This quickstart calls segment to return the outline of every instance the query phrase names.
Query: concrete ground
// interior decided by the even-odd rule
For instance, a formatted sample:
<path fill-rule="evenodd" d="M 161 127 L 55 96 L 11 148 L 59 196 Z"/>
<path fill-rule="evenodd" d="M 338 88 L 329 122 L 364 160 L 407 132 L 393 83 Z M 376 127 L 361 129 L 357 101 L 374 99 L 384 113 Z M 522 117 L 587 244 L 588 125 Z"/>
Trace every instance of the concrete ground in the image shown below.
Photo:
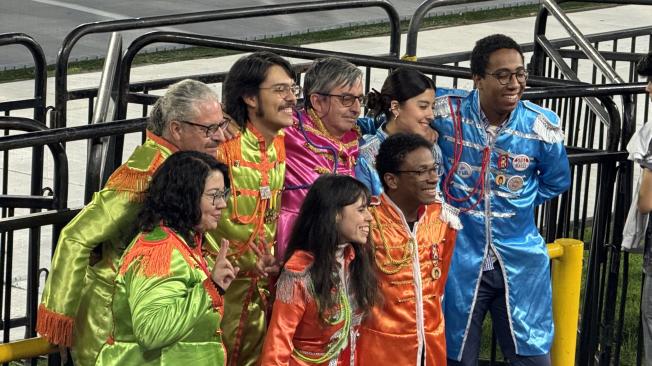
<path fill-rule="evenodd" d="M 523 18 L 423 31 L 419 34 L 418 56 L 437 55 L 471 50 L 476 40 L 492 33 L 504 33 L 523 43 L 532 42 L 534 30 L 534 17 Z M 629 5 L 569 14 L 570 18 L 584 34 L 622 30 L 625 24 L 628 28 L 649 26 L 652 18 L 652 7 Z M 137 81 L 184 75 L 189 75 L 228 70 L 230 66 L 239 56 L 224 57 L 137 67 L 132 72 L 132 81 Z M 27 257 L 26 232 L 19 232 L 14 239 L 14 274 L 12 284 L 12 316 L 24 315 L 26 279 L 25 272 Z M 84 169 L 86 165 L 86 142 L 74 142 L 67 145 L 70 170 L 69 207 L 77 207 L 82 204 Z M 370 38 L 305 45 L 308 47 L 369 55 L 385 53 L 388 48 L 388 37 L 374 37 Z M 30 151 L 12 151 L 9 163 L 9 194 L 27 194 L 29 190 L 30 166 Z M 0 101 L 5 101 L 30 98 L 33 92 L 33 84 L 30 80 L 0 84 Z M 68 126 L 86 124 L 87 101 L 69 103 Z M 100 72 L 69 76 L 69 89 L 84 88 L 98 85 Z M 569 36 L 556 21 L 549 19 L 547 36 L 552 39 Z M 50 260 L 48 236 L 45 232 L 41 260 L 42 266 L 48 268 Z M 46 187 L 52 184 L 52 161 L 48 157 L 45 162 L 44 174 Z M 125 151 L 127 156 L 140 141 L 140 135 L 133 135 L 127 142 Z M 385 75 L 381 72 L 372 74 L 372 87 L 380 88 Z M 48 78 L 48 105 L 53 105 L 54 79 Z M 637 52 L 648 52 L 649 36 L 637 43 Z M 23 338 L 22 330 L 16 329 L 11 332 L 12 339 Z M 31 117 L 31 111 L 17 111 L 11 115 Z M 140 116 L 140 108 L 133 108 L 132 116 Z M 590 74 L 581 73 L 583 80 L 590 81 Z M 619 45 L 619 49 L 629 52 L 628 45 Z M 470 88 L 469 82 L 459 87 Z M 401 42 L 405 46 L 405 36 Z M 630 75 L 622 75 L 625 80 Z M 219 86 L 214 86 L 219 93 Z M 604 45 L 610 50 L 610 45 Z"/>

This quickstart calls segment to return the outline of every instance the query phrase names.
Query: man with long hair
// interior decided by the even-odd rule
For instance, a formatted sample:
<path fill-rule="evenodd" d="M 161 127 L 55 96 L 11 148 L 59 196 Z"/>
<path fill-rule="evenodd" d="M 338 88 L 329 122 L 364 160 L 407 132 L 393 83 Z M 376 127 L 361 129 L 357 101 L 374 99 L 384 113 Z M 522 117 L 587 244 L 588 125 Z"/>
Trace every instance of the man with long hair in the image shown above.
<path fill-rule="evenodd" d="M 229 365 L 257 365 L 267 326 L 266 317 L 269 295 L 269 276 L 278 273 L 278 266 L 273 255 L 273 250 L 286 165 L 283 129 L 291 125 L 298 92 L 293 69 L 285 59 L 268 52 L 257 52 L 241 58 L 232 66 L 225 81 L 224 90 L 225 107 L 227 112 L 241 128 L 242 134 L 220 146 L 217 157 L 228 166 L 233 191 L 221 221 L 215 233 L 218 238 L 227 238 L 230 242 L 229 260 L 241 269 L 225 295 L 225 314 L 222 324 Z"/>
<path fill-rule="evenodd" d="M 304 198 L 311 185 L 321 174 L 329 173 L 353 176 L 358 154 L 358 142 L 360 135 L 356 122 L 364 103 L 364 99 L 361 70 L 346 60 L 334 57 L 315 60 L 304 76 L 304 109 L 297 111 L 293 125 L 285 130 L 285 140 L 287 155 L 287 168 L 280 215 L 277 242 L 277 258 L 283 258 L 291 231 Z"/>
<path fill-rule="evenodd" d="M 75 364 L 81 366 L 93 364 L 102 345 L 107 341 L 110 329 L 110 303 L 118 259 L 137 231 L 135 218 L 152 175 L 168 156 L 179 150 L 194 150 L 214 155 L 219 144 L 225 141 L 224 130 L 228 125 L 216 94 L 205 84 L 192 80 L 184 80 L 169 87 L 165 95 L 159 98 L 151 112 L 147 128 L 147 140 L 133 152 L 128 161 L 116 169 L 102 190 L 94 194 L 92 200 L 61 232 L 46 283 L 37 317 L 37 332 L 47 338 L 49 342 L 60 346 L 65 357 L 65 347 L 72 347 L 72 354 Z M 99 257 L 92 259 L 92 252 L 99 253 Z"/>
<path fill-rule="evenodd" d="M 380 197 L 380 205 L 371 208 L 372 217 L 371 230 L 375 261 L 375 267 L 383 300 L 383 304 L 374 308 L 362 324 L 358 344 L 359 366 L 396 365 L 428 365 L 443 366 L 446 362 L 444 324 L 441 301 L 457 233 L 461 229 L 456 209 L 438 200 L 437 188 L 439 167 L 434 158 L 431 144 L 420 135 L 399 133 L 390 136 L 381 144 L 376 160 L 376 169 L 382 180 L 384 192 Z"/>

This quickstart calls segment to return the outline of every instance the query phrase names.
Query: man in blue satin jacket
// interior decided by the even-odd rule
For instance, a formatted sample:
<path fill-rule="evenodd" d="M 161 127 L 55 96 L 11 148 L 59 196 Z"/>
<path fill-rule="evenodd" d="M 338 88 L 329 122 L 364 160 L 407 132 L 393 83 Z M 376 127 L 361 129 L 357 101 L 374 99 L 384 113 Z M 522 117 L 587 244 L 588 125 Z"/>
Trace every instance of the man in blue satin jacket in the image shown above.
<path fill-rule="evenodd" d="M 448 365 L 477 365 L 482 324 L 487 311 L 491 313 L 494 329 L 503 353 L 512 365 L 550 365 L 549 352 L 554 332 L 549 261 L 545 242 L 535 225 L 534 207 L 565 192 L 570 184 L 570 169 L 564 146 L 564 136 L 556 113 L 521 99 L 527 78 L 522 51 L 515 41 L 505 35 L 492 35 L 479 40 L 472 52 L 471 65 L 475 89 L 463 96 L 457 91 L 442 95 L 436 100 L 434 126 L 439 133 L 439 144 L 442 150 L 445 170 L 441 189 L 447 202 L 459 208 L 463 229 L 459 232 L 444 299 Z"/>

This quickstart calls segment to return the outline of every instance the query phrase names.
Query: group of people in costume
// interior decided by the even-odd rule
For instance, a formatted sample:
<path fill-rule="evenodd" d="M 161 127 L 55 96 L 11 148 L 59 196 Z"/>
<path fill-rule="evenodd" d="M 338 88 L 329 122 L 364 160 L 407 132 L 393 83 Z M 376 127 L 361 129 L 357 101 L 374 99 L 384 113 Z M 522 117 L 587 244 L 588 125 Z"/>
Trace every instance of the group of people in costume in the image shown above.
<path fill-rule="evenodd" d="M 482 320 L 490 310 L 502 351 L 513 365 L 550 365 L 549 351 L 553 332 L 549 267 L 545 244 L 534 223 L 534 207 L 566 191 L 571 181 L 559 119 L 551 110 L 520 100 L 528 77 L 520 45 L 502 34 L 479 39 L 471 55 L 474 91 L 438 89 L 430 78 L 408 67 L 392 70 L 381 89 L 364 94 L 360 68 L 340 58 L 317 59 L 306 71 L 302 89 L 289 62 L 270 52 L 256 52 L 236 60 L 225 80 L 222 106 L 209 86 L 187 79 L 171 86 L 152 108 L 146 141 L 117 169 L 93 199 L 62 231 L 38 312 L 37 331 L 63 351 L 70 349 L 75 365 L 320 365 L 477 365 Z M 365 105 L 372 117 L 359 118 Z M 303 105 L 296 105 L 303 89 Z"/>

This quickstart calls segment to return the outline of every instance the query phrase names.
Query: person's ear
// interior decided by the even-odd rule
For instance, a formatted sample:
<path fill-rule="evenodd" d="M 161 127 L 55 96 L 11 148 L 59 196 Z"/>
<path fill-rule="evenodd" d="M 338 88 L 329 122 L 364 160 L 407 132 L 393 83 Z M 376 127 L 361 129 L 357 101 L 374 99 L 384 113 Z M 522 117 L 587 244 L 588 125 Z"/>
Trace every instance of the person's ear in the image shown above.
<path fill-rule="evenodd" d="M 182 123 L 175 120 L 168 122 L 167 129 L 167 131 L 172 141 L 173 142 L 180 141 L 182 138 Z"/>
<path fill-rule="evenodd" d="M 259 99 L 257 95 L 249 95 L 247 96 L 243 96 L 242 98 L 247 107 L 255 109 L 257 108 L 259 103 Z"/>
<path fill-rule="evenodd" d="M 399 115 L 399 109 L 400 105 L 398 101 L 394 100 L 393 99 L 390 103 L 390 110 L 395 118 L 397 118 Z"/>
<path fill-rule="evenodd" d="M 398 182 L 399 178 L 396 174 L 387 172 L 383 175 L 383 179 L 385 183 L 390 189 L 394 190 L 398 189 Z"/>

